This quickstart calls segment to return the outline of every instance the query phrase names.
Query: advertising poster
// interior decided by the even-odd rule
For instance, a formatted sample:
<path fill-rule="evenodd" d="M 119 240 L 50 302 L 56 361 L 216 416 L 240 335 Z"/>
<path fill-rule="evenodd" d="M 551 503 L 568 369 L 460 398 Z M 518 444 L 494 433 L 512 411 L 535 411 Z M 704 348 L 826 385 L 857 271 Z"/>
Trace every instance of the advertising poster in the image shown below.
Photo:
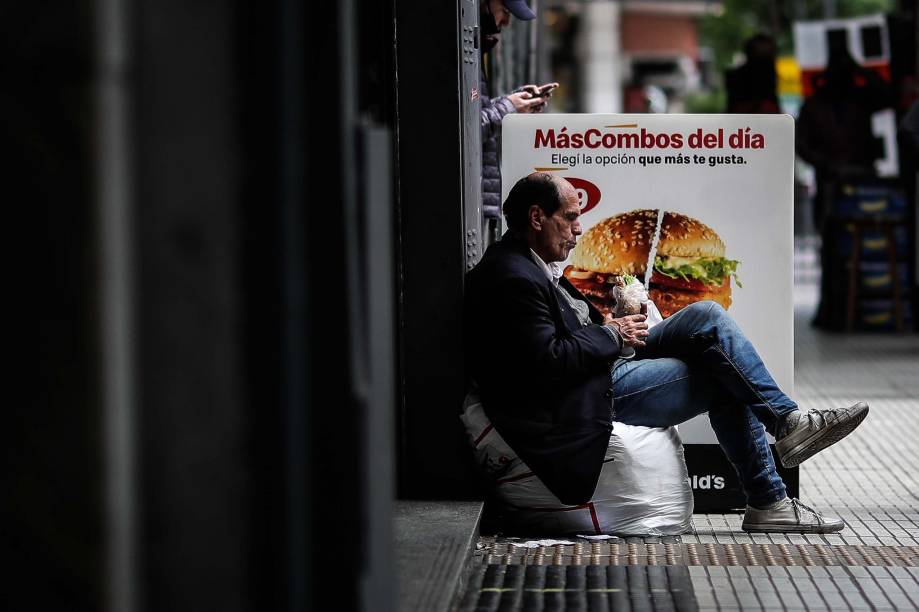
<path fill-rule="evenodd" d="M 793 194 L 794 120 L 788 115 L 670 115 L 536 114 L 506 116 L 503 125 L 502 169 L 504 198 L 518 179 L 535 171 L 558 173 L 574 185 L 581 199 L 583 236 L 564 264 L 566 276 L 586 292 L 601 310 L 609 310 L 604 284 L 610 274 L 630 274 L 643 280 L 664 318 L 693 302 L 708 299 L 721 303 L 747 334 L 780 387 L 793 398 Z M 742 507 L 744 500 L 736 474 L 718 446 L 705 414 L 679 426 L 698 513 Z M 792 495 L 798 495 L 797 470 L 780 469 Z"/>

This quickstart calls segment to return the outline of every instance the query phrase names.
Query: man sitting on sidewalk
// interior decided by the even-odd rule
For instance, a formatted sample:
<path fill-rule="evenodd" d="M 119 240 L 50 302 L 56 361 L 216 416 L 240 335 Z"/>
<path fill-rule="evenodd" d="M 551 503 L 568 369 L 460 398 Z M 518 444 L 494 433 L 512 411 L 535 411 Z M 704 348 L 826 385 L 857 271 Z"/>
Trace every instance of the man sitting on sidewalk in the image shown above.
<path fill-rule="evenodd" d="M 480 263 L 467 275 L 466 311 L 467 370 L 477 384 L 483 405 L 497 431 L 562 503 L 575 505 L 589 502 L 596 487 L 614 420 L 631 425 L 666 428 L 707 412 L 720 445 L 738 473 L 748 501 L 742 529 L 749 531 L 827 533 L 841 530 L 844 522 L 821 514 L 787 495 L 768 445 L 766 431 L 776 436 L 776 450 L 784 466 L 793 467 L 850 433 L 867 416 L 868 406 L 861 402 L 848 408 L 803 412 L 777 386 L 748 339 L 720 305 L 708 301 L 692 304 L 649 330 L 643 314 L 620 318 L 604 317 L 562 275 L 557 262 L 565 261 L 581 232 L 578 196 L 568 181 L 542 172 L 518 180 L 502 207 L 509 229 L 501 241 L 489 247 Z M 634 348 L 634 357 L 624 358 L 626 346 Z"/>

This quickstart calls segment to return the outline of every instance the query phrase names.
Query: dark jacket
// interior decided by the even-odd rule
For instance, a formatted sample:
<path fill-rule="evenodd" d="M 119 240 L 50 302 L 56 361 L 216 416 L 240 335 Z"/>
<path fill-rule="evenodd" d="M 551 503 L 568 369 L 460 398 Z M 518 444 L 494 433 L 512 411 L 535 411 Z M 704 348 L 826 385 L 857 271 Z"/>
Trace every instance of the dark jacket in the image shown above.
<path fill-rule="evenodd" d="M 725 82 L 727 94 L 727 113 L 753 113 L 760 114 L 781 112 L 776 91 L 776 84 L 777 78 L 774 63 L 758 64 L 749 62 L 736 68 L 728 70 L 725 74 Z"/>
<path fill-rule="evenodd" d="M 507 97 L 490 98 L 490 94 L 486 75 L 482 70 L 480 78 L 480 89 L 481 110 L 480 114 L 482 150 L 482 183 L 483 213 L 486 218 L 501 218 L 501 195 L 500 150 L 501 123 L 504 116 L 515 111 L 513 104 Z"/>
<path fill-rule="evenodd" d="M 465 303 L 466 370 L 478 386 L 484 409 L 498 432 L 530 468 L 563 503 L 574 505 L 588 502 L 595 489 L 613 425 L 611 367 L 620 352 L 620 345 L 599 325 L 582 326 L 575 313 L 531 257 L 527 243 L 509 232 L 502 240 L 489 247 L 480 263 L 467 276 Z M 559 285 L 579 299 L 585 298 L 563 277 Z M 590 305 L 590 319 L 602 324 L 602 314 Z"/>

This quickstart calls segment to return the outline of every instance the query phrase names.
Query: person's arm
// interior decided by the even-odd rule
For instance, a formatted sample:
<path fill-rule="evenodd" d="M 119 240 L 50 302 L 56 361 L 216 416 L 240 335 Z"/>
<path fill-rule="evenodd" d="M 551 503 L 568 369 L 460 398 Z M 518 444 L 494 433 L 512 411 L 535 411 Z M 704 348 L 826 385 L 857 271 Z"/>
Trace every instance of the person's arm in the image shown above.
<path fill-rule="evenodd" d="M 546 103 L 546 98 L 538 96 L 539 89 L 534 86 L 525 86 L 506 96 L 494 98 L 481 97 L 481 105 L 480 118 L 483 142 L 496 135 L 500 129 L 501 122 L 506 115 L 514 112 L 525 113 L 538 112 Z M 546 86 L 547 95 L 551 95 L 551 91 L 555 87 L 547 87 L 557 84 L 551 83 Z M 534 87 L 537 93 L 533 93 L 528 87 Z M 480 90 L 485 91 L 484 85 L 480 85 Z"/>
<path fill-rule="evenodd" d="M 516 112 L 513 102 L 507 97 L 499 97 L 490 99 L 482 98 L 481 103 L 480 119 L 481 125 L 483 142 L 491 138 L 497 134 L 500 129 L 502 118 L 510 113 Z"/>
<path fill-rule="evenodd" d="M 607 371 L 620 352 L 621 344 L 616 334 L 600 325 L 590 325 L 576 330 L 569 335 L 557 333 L 556 326 L 550 310 L 544 288 L 527 278 L 516 277 L 504 280 L 496 289 L 497 306 L 496 311 L 502 313 L 505 333 L 503 341 L 515 357 L 527 359 L 535 377 L 551 380 L 564 380 Z"/>

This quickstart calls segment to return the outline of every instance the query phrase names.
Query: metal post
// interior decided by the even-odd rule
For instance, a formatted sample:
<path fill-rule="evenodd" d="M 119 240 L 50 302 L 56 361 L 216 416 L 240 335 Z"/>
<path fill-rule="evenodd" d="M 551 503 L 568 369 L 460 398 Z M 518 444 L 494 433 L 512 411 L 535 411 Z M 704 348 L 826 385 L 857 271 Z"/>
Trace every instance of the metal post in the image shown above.
<path fill-rule="evenodd" d="M 132 229 L 132 163 L 129 113 L 130 99 L 125 76 L 129 66 L 128 3 L 124 0 L 101 0 L 97 6 L 97 60 L 99 68 L 96 101 L 99 140 L 97 164 L 98 201 L 98 219 L 100 230 L 99 274 L 101 294 L 100 341 L 102 356 L 102 377 L 105 448 L 105 526 L 106 608 L 112 612 L 134 612 L 139 599 L 136 526 L 138 522 L 136 491 L 135 371 L 132 269 L 134 244 Z"/>

